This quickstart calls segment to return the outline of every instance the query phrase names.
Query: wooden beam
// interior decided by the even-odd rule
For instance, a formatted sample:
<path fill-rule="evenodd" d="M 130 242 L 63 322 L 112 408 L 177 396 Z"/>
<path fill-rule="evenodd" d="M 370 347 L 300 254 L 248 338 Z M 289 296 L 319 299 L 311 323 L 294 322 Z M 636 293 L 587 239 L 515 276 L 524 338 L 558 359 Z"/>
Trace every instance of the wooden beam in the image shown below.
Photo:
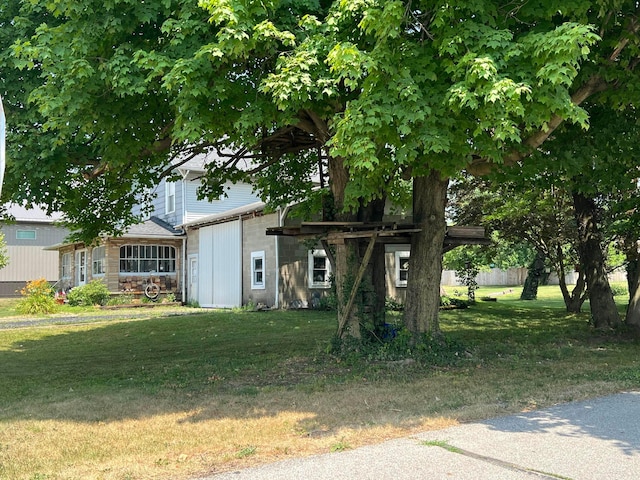
<path fill-rule="evenodd" d="M 351 232 L 330 232 L 327 236 L 328 242 L 341 241 L 345 239 L 368 238 L 375 235 L 379 237 L 395 237 L 420 232 L 422 229 L 405 229 L 403 230 L 375 230 Z"/>
<path fill-rule="evenodd" d="M 377 237 L 377 233 L 374 233 L 371 238 L 355 279 L 350 296 L 344 311 L 340 317 L 338 332 L 338 338 L 342 338 L 349 316 L 350 316 L 358 289 L 370 260 L 372 256 Z"/>

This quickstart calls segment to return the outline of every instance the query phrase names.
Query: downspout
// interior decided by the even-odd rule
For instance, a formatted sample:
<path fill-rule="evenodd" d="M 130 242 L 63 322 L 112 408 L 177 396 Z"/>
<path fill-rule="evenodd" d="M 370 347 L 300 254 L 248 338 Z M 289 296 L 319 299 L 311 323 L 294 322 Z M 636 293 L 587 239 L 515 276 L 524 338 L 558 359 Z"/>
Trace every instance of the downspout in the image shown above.
<path fill-rule="evenodd" d="M 183 305 L 187 303 L 186 293 L 187 271 L 188 266 L 187 261 L 187 242 L 186 231 L 183 227 L 182 249 L 183 253 L 182 281 L 181 290 L 181 299 Z"/>
<path fill-rule="evenodd" d="M 181 224 L 185 224 L 187 221 L 187 213 L 186 190 L 186 179 L 190 172 L 189 170 L 184 170 L 186 171 L 181 171 L 182 181 L 181 188 L 182 186 L 182 218 L 180 222 Z"/>
<path fill-rule="evenodd" d="M 182 230 L 183 234 L 182 243 L 183 258 L 182 279 L 181 291 L 182 303 L 183 305 L 187 303 L 186 292 L 188 263 L 187 248 L 187 234 L 186 229 L 183 225 Z M 186 184 L 186 180 L 190 170 L 181 170 L 181 174 L 182 180 L 181 184 L 182 208 L 182 218 L 180 223 L 184 225 L 187 221 Z"/>
<path fill-rule="evenodd" d="M 279 235 L 275 235 L 275 253 L 276 273 L 275 286 L 274 307 L 280 309 L 280 298 L 279 294 L 280 282 L 280 270 L 279 247 Z M 281 228 L 281 209 L 279 206 L 276 211 L 277 217 L 277 226 Z"/>
<path fill-rule="evenodd" d="M 280 279 L 281 275 L 280 254 L 279 256 L 280 248 L 280 236 L 275 234 L 276 264 L 276 281 L 275 304 L 276 308 L 280 308 Z M 278 227 L 282 227 L 284 224 L 284 220 L 289 210 L 289 206 L 286 206 L 283 211 L 280 207 L 277 210 L 277 219 Z"/>
<path fill-rule="evenodd" d="M 240 308 L 243 304 L 244 294 L 243 290 L 244 268 L 244 260 L 243 237 L 244 233 L 242 215 L 241 213 L 238 218 L 239 218 L 240 240 L 240 246 L 239 244 L 241 254 L 240 257 L 240 274 L 239 279 L 240 301 Z"/>

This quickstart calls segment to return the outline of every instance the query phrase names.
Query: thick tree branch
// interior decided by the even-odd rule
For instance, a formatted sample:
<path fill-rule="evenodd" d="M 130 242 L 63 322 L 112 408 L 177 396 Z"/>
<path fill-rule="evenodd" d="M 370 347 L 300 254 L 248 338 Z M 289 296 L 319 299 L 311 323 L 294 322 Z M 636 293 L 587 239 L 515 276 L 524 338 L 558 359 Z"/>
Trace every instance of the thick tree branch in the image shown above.
<path fill-rule="evenodd" d="M 521 148 L 513 150 L 503 157 L 504 165 L 511 166 L 529 156 L 548 139 L 551 135 L 562 123 L 565 119 L 558 115 L 553 115 L 542 129 L 534 133 L 524 141 Z M 588 98 L 615 85 L 608 82 L 601 76 L 596 74 L 592 76 L 571 96 L 571 100 L 574 105 L 580 105 Z M 631 18 L 627 31 L 632 35 L 621 38 L 612 52 L 606 60 L 611 63 L 616 62 L 622 52 L 629 43 L 631 36 L 637 35 L 640 30 L 640 22 L 635 18 Z M 474 157 L 467 169 L 470 174 L 478 176 L 485 175 L 491 172 L 495 164 L 486 158 Z M 633 70 L 640 61 L 640 59 L 635 59 L 630 62 L 629 69 Z"/>

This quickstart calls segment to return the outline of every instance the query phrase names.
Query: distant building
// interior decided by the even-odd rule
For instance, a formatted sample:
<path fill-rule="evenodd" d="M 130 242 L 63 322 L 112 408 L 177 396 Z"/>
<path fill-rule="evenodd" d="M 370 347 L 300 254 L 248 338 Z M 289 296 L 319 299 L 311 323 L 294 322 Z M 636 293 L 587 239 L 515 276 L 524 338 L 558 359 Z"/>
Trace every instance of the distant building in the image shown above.
<path fill-rule="evenodd" d="M 59 261 L 57 252 L 43 249 L 62 242 L 68 233 L 67 229 L 55 225 L 54 222 L 60 219 L 61 215 L 48 216 L 42 209 L 28 209 L 15 205 L 10 205 L 7 210 L 9 214 L 15 218 L 15 222 L 0 222 L 0 231 L 4 234 L 9 260 L 8 265 L 0 270 L 0 297 L 6 297 L 19 296 L 19 290 L 23 288 L 28 281 L 43 278 L 53 283 L 58 281 Z"/>

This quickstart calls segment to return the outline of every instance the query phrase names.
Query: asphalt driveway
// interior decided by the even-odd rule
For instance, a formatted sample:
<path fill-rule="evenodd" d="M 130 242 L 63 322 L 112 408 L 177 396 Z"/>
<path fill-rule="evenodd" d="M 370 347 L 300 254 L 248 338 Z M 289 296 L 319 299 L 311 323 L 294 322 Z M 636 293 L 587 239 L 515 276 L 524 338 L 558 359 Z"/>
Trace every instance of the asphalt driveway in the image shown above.
<path fill-rule="evenodd" d="M 404 480 L 447 479 L 491 480 L 540 479 L 599 480 L 603 479 L 634 480 L 640 478 L 640 392 L 633 391 L 587 401 L 565 404 L 546 409 L 456 426 L 353 450 L 284 461 L 244 470 L 215 475 L 201 480 L 318 480 L 323 479 Z"/>

